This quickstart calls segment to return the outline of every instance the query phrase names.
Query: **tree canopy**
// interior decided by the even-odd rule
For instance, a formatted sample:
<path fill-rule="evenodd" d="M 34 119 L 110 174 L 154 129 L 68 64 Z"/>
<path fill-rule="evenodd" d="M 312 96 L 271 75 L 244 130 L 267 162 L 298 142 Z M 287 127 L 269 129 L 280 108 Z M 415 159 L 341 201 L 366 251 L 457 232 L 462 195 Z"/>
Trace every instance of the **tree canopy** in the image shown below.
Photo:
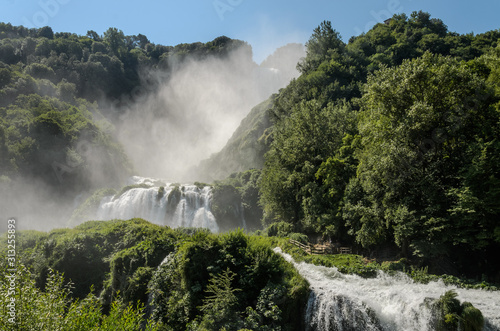
<path fill-rule="evenodd" d="M 466 271 L 482 265 L 483 271 L 491 274 L 494 267 L 485 262 L 499 246 L 500 223 L 498 187 L 500 174 L 497 161 L 499 132 L 498 45 L 500 30 L 474 35 L 449 32 L 445 24 L 424 12 L 414 12 L 411 16 L 397 15 L 384 24 L 377 24 L 368 32 L 352 38 L 345 44 L 329 22 L 322 22 L 314 32 L 307 44 L 307 55 L 298 66 L 302 74 L 278 94 L 270 111 L 272 133 L 260 184 L 261 202 L 264 212 L 264 223 L 285 222 L 291 225 L 290 232 L 299 231 L 326 239 L 348 243 L 367 249 L 394 246 L 399 248 L 402 255 L 431 259 L 451 257 Z M 471 252 L 472 259 L 466 258 L 466 251 Z"/>

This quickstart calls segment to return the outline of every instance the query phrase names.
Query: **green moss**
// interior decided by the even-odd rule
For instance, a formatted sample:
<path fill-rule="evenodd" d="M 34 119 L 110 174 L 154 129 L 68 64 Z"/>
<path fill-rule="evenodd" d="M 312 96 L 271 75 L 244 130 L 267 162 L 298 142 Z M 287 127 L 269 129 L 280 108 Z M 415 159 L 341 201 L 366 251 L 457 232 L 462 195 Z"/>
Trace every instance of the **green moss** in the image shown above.
<path fill-rule="evenodd" d="M 199 182 L 194 182 L 194 184 L 198 189 L 202 189 L 207 186 L 212 186 L 208 184 L 207 183 Z"/>
<path fill-rule="evenodd" d="M 167 200 L 167 211 L 172 214 L 175 212 L 175 208 L 180 201 L 182 194 L 180 187 L 180 184 L 175 184 L 172 190 L 168 193 Z"/>
<path fill-rule="evenodd" d="M 159 200 L 163 197 L 165 193 L 165 189 L 164 186 L 160 186 L 158 190 L 157 199 L 158 200 Z"/>
<path fill-rule="evenodd" d="M 470 303 L 466 302 L 461 303 L 457 298 L 457 294 L 455 291 L 451 290 L 446 292 L 437 300 L 432 304 L 433 308 L 433 322 L 434 326 L 437 331 L 455 330 L 478 331 L 483 330 L 484 324 L 484 318 L 481 312 Z"/>

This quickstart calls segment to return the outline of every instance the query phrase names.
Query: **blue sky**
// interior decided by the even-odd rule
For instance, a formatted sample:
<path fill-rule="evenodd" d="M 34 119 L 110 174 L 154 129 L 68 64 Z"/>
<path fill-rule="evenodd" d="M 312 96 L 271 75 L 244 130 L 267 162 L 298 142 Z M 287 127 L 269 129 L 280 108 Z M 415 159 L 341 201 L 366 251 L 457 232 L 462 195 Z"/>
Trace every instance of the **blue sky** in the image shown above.
<path fill-rule="evenodd" d="M 171 45 L 200 41 L 206 42 L 222 35 L 247 41 L 253 46 L 254 58 L 259 63 L 276 48 L 291 42 L 306 43 L 313 29 L 324 20 L 329 20 L 346 42 L 352 36 L 368 30 L 376 23 L 395 13 L 405 13 L 409 15 L 412 11 L 423 10 L 428 12 L 434 17 L 442 19 L 451 31 L 462 33 L 479 33 L 500 28 L 500 1 L 496 0 L 361 0 L 357 1 L 335 0 L 313 0 L 309 1 L 283 0 L 164 0 L 160 1 L 146 0 L 138 1 L 118 0 L 0 0 L 0 21 L 30 27 L 51 26 L 55 32 L 73 32 L 79 34 L 86 34 L 87 30 L 93 30 L 101 34 L 111 26 L 122 30 L 128 35 L 143 33 L 156 44 Z"/>

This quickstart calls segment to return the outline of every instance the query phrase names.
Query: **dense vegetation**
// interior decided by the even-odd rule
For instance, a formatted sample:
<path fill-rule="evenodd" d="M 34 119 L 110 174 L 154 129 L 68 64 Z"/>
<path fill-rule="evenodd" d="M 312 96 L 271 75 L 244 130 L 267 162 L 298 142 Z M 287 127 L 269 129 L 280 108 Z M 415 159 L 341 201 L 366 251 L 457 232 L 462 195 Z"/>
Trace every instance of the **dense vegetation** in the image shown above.
<path fill-rule="evenodd" d="M 354 255 L 332 255 L 316 256 L 306 255 L 284 239 L 245 235 L 241 230 L 215 236 L 206 230 L 189 228 L 172 229 L 152 224 L 139 218 L 126 221 L 87 222 L 72 229 L 60 229 L 49 232 L 23 231 L 17 233 L 18 262 L 14 281 L 4 259 L 0 264 L 1 326 L 7 330 L 183 330 L 304 330 L 303 318 L 309 292 L 307 283 L 288 262 L 272 251 L 271 247 L 280 246 L 297 259 L 328 266 L 336 266 L 341 272 L 358 274 L 365 277 L 372 277 L 377 269 L 382 269 L 389 273 L 404 270 L 408 262 L 402 261 L 378 265 L 374 262 L 367 264 L 362 257 Z M 459 326 L 472 330 L 481 330 L 484 322 L 481 312 L 468 303 L 458 301 L 454 292 L 448 291 L 437 300 L 426 299 L 424 303 L 432 310 L 431 320 L 437 330 L 455 330 Z M 8 305 L 12 296 L 16 299 L 16 324 L 9 322 Z M 7 247 L 5 240 L 0 243 L 0 252 L 5 254 Z M 411 275 L 418 281 L 426 281 L 416 275 L 412 269 Z M 16 285 L 14 292 L 8 289 L 13 280 Z M 451 279 L 444 280 L 453 283 Z"/>
<path fill-rule="evenodd" d="M 83 331 L 92 330 L 160 330 L 160 325 L 151 321 L 146 322 L 144 318 L 145 314 L 144 307 L 124 304 L 120 297 L 116 297 L 108 314 L 103 314 L 101 301 L 91 292 L 82 300 L 76 300 L 71 297 L 71 283 L 67 283 L 61 274 L 51 271 L 47 278 L 47 284 L 44 291 L 37 287 L 32 279 L 32 273 L 21 265 L 14 276 L 18 290 L 15 296 L 7 295 L 8 291 L 4 286 L 0 289 L 2 305 L 0 323 L 1 330 L 28 330 L 32 331 L 55 330 L 79 330 Z M 9 321 L 9 300 L 13 296 L 16 301 L 16 317 Z M 6 278 L 2 267 L 1 283 L 7 283 L 11 280 Z"/>
<path fill-rule="evenodd" d="M 307 56 L 297 65 L 303 74 L 277 95 L 269 115 L 272 120 L 272 142 L 267 152 L 260 182 L 261 201 L 265 225 L 280 224 L 290 232 L 302 232 L 314 237 L 351 244 L 370 251 L 393 246 L 398 248 L 402 256 L 419 257 L 422 264 L 430 264 L 434 272 L 453 272 L 476 276 L 485 275 L 500 281 L 497 252 L 500 247 L 499 150 L 500 109 L 498 80 L 500 48 L 497 44 L 500 34 L 498 30 L 478 35 L 461 35 L 448 31 L 443 22 L 423 12 L 415 12 L 410 16 L 396 15 L 386 24 L 378 24 L 371 30 L 344 43 L 329 22 L 323 22 L 314 32 L 307 45 Z"/>
<path fill-rule="evenodd" d="M 226 231 L 235 227 L 235 220 L 240 219 L 245 219 L 246 230 L 255 231 L 261 229 L 262 210 L 259 205 L 259 183 L 261 171 L 257 169 L 252 169 L 238 173 L 233 173 L 224 180 L 216 181 L 213 188 L 212 211 L 222 231 Z"/>
<path fill-rule="evenodd" d="M 48 233 L 32 231 L 19 232 L 17 237 L 18 261 L 29 268 L 18 266 L 16 283 L 19 287 L 15 294 L 24 307 L 18 309 L 18 317 L 24 320 L 16 326 L 23 330 L 28 326 L 35 330 L 62 327 L 67 330 L 114 326 L 123 325 L 135 331 L 147 318 L 152 329 L 169 330 L 219 330 L 223 328 L 234 330 L 246 328 L 254 330 L 303 330 L 302 317 L 308 293 L 308 284 L 293 267 L 271 249 L 275 243 L 272 238 L 248 236 L 241 231 L 232 232 L 222 235 L 214 235 L 202 229 L 172 229 L 151 224 L 139 218 L 127 221 L 88 222 L 74 228 L 54 230 Z M 6 263 L 2 262 L 2 277 L 8 276 Z M 61 275 L 72 282 L 71 288 L 65 285 Z M 59 311 L 42 314 L 49 306 Z M 83 319 L 78 313 L 88 313 L 90 319 Z M 7 324 L 7 314 L 2 314 L 2 323 Z M 0 244 L 1 251 L 5 253 L 6 244 Z M 7 279 L 2 279 L 2 284 L 8 284 Z M 5 302 L 1 309 L 8 309 Z M 2 294 L 2 301 L 8 296 Z"/>
<path fill-rule="evenodd" d="M 121 113 L 127 104 L 143 95 L 151 93 L 169 78 L 172 68 L 181 65 L 186 59 L 214 57 L 223 58 L 237 48 L 251 60 L 251 48 L 246 43 L 221 36 L 208 43 L 181 44 L 176 46 L 153 45 L 144 35 L 126 36 L 117 28 L 110 28 L 101 36 L 90 30 L 85 37 L 70 33 L 54 33 L 50 27 L 31 29 L 0 22 L 0 192 L 7 197 L 9 192 L 25 192 L 35 184 L 55 200 L 71 199 L 82 192 L 110 187 L 119 188 L 134 169 L 116 138 L 115 125 L 119 123 Z M 10 206 L 16 202 L 2 199 L 1 209 L 11 210 Z M 154 71 L 159 73 L 153 77 L 146 74 Z M 42 209 L 45 202 L 35 208 Z"/>
<path fill-rule="evenodd" d="M 268 236 L 248 236 L 239 231 L 215 235 L 199 229 L 168 229 L 139 220 L 84 223 L 74 228 L 48 232 L 19 232 L 17 247 L 20 263 L 18 280 L 27 306 L 18 309 L 26 324 L 19 324 L 19 329 L 33 328 L 114 329 L 117 323 L 135 329 L 149 320 L 151 329 L 181 330 L 218 329 L 300 330 L 308 285 L 285 260 L 270 251 L 277 239 L 271 236 L 290 237 L 302 242 L 319 239 L 354 246 L 358 252 L 374 255 L 387 248 L 405 260 L 385 265 L 366 264 L 362 257 L 301 257 L 305 261 L 326 265 L 343 265 L 343 271 L 371 276 L 376 268 L 410 271 L 415 278 L 430 279 L 427 270 L 500 283 L 500 115 L 500 29 L 477 35 L 451 33 L 443 22 L 419 11 L 408 17 L 402 13 L 345 43 L 329 22 L 323 22 L 310 37 L 304 59 L 299 62 L 300 77 L 253 109 L 222 151 L 200 165 L 204 181 L 234 174 L 213 183 L 213 212 L 222 231 L 235 228 L 235 220 L 245 219 L 248 228 Z M 245 43 L 221 37 L 207 43 L 184 44 L 173 47 L 152 44 L 144 35 L 128 36 L 112 27 L 101 36 L 90 30 L 86 36 L 53 32 L 49 27 L 30 29 L 0 23 L 0 194 L 4 197 L 21 181 L 41 182 L 58 194 L 53 198 L 75 195 L 82 190 L 95 193 L 72 214 L 74 224 L 91 218 L 103 195 L 115 194 L 133 168 L 114 136 L 114 124 L 121 115 L 111 111 L 138 95 L 156 89 L 160 83 L 141 73 L 147 69 L 161 69 L 167 80 L 171 63 L 180 63 L 189 57 L 225 56 L 236 47 L 249 47 Z M 447 293 L 438 303 L 437 328 L 455 327 L 468 316 L 481 325 L 478 311 Z M 0 202 L 2 209 L 13 201 L 6 198 Z M 58 272 L 75 285 L 71 290 Z M 47 314 L 50 306 L 61 314 Z M 413 265 L 431 268 L 411 269 Z"/>
<path fill-rule="evenodd" d="M 323 22 L 314 32 L 307 44 L 307 56 L 297 65 L 302 74 L 279 93 L 252 110 L 223 150 L 205 162 L 206 169 L 214 169 L 213 164 L 221 164 L 219 174 L 230 169 L 237 171 L 263 166 L 258 185 L 264 225 L 267 233 L 284 236 L 305 233 L 313 240 L 335 241 L 354 246 L 368 254 L 389 249 L 437 273 L 452 273 L 500 282 L 499 262 L 495 252 L 500 248 L 499 143 L 499 97 L 500 31 L 496 30 L 477 35 L 451 33 L 442 21 L 422 12 L 415 12 L 411 16 L 397 15 L 384 24 L 377 24 L 371 30 L 344 43 L 329 22 Z"/>

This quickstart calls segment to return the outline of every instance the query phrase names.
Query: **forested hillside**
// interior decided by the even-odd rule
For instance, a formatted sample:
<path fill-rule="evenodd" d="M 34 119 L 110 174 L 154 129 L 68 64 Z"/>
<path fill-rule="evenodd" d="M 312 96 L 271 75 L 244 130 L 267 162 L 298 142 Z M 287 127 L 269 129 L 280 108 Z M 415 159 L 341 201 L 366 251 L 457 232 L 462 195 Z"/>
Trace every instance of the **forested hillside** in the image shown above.
<path fill-rule="evenodd" d="M 168 78 L 174 67 L 180 67 L 186 60 L 213 58 L 224 59 L 233 50 L 238 49 L 248 54 L 251 63 L 251 48 L 244 42 L 221 36 L 208 43 L 181 44 L 176 46 L 165 46 L 152 44 L 144 35 L 126 36 L 117 28 L 110 28 L 101 36 L 90 30 L 85 37 L 70 33 L 54 33 L 50 27 L 31 29 L 0 23 L 0 191 L 2 195 L 1 208 L 11 215 L 22 216 L 32 224 L 37 219 L 37 228 L 60 226 L 70 217 L 73 206 L 73 199 L 79 194 L 107 187 L 120 188 L 133 172 L 136 165 L 132 164 L 122 145 L 116 128 L 121 122 L 121 117 L 130 105 L 146 95 L 154 93 Z"/>
<path fill-rule="evenodd" d="M 268 233 L 285 235 L 293 233 L 307 234 L 311 239 L 329 240 L 355 246 L 369 254 L 387 248 L 443 269 L 435 272 L 450 271 L 499 278 L 496 253 L 500 245 L 499 132 L 499 83 L 500 31 L 462 35 L 449 31 L 443 22 L 422 11 L 408 17 L 402 13 L 345 43 L 329 22 L 324 22 L 315 30 L 306 46 L 306 55 L 298 64 L 301 75 L 278 93 L 253 109 L 222 151 L 197 167 L 202 180 L 219 179 L 231 172 L 262 168 L 233 175 L 214 186 L 214 212 L 228 225 L 236 212 L 222 202 L 240 204 L 255 230 L 259 218 Z M 25 194 L 38 190 L 40 181 L 60 195 L 122 185 L 133 167 L 116 139 L 115 124 L 124 103 L 159 86 L 159 79 L 168 79 L 170 65 L 181 63 L 188 58 L 224 57 L 237 47 L 248 48 L 246 43 L 222 36 L 209 43 L 180 44 L 174 47 L 155 45 L 142 35 L 127 36 L 112 27 L 101 36 L 90 30 L 85 37 L 67 33 L 53 33 L 50 28 L 30 29 L 3 24 L 0 28 L 0 114 L 1 187 L 4 192 L 27 180 L 34 190 L 18 190 Z M 135 137 L 144 136 L 154 141 L 145 128 L 135 128 L 128 127 Z M 162 70 L 163 76 L 142 75 L 144 68 Z M 13 202 L 6 193 L 5 205 Z M 266 66 L 276 62 L 271 56 Z"/>
<path fill-rule="evenodd" d="M 105 163 L 102 168 L 106 173 L 96 180 L 100 186 L 122 184 L 124 175 L 130 174 L 130 166 L 120 148 L 113 141 L 113 122 L 118 114 L 109 113 L 109 108 L 102 106 L 107 100 L 117 106 L 129 100 L 135 94 L 154 89 L 156 82 L 142 82 L 139 71 L 154 68 L 166 70 L 174 58 L 177 63 L 188 57 L 222 56 L 232 49 L 243 46 L 243 42 L 232 40 L 224 36 L 207 43 L 183 44 L 169 47 L 150 43 L 144 35 L 126 36 L 119 30 L 111 28 L 101 36 L 90 30 L 85 37 L 69 33 L 53 33 L 52 28 L 28 29 L 1 23 L 0 28 L 0 103 L 1 119 L 0 128 L 2 157 L 0 171 L 4 176 L 13 177 L 17 175 L 40 177 L 56 186 L 57 178 L 83 176 L 76 184 L 89 185 L 89 176 L 82 173 L 84 168 L 94 170 L 91 163 L 96 159 Z M 70 189 L 75 187 L 66 183 L 65 188 Z M 121 109 L 115 106 L 114 111 Z"/>
<path fill-rule="evenodd" d="M 405 256 L 422 258 L 425 264 L 441 260 L 435 272 L 466 272 L 471 275 L 482 273 L 499 278 L 497 252 L 500 247 L 500 234 L 499 101 L 499 30 L 476 35 L 462 35 L 449 31 L 442 21 L 422 12 L 415 12 L 410 16 L 396 15 L 385 24 L 378 24 L 365 34 L 353 37 L 346 44 L 329 22 L 323 22 L 314 32 L 307 45 L 307 56 L 297 65 L 302 74 L 270 100 L 272 107 L 253 111 L 242 127 L 254 121 L 255 126 L 239 130 L 241 136 L 233 138 L 225 149 L 233 149 L 236 141 L 246 141 L 238 153 L 245 151 L 245 146 L 258 146 L 253 150 L 265 153 L 265 163 L 259 184 L 265 224 L 283 234 L 298 232 L 367 249 L 367 253 L 394 246 Z M 252 160 L 242 160 L 242 169 L 254 167 Z M 267 129 L 259 119 L 264 116 L 272 118 Z M 248 132 L 256 132 L 254 140 L 248 139 Z"/>
<path fill-rule="evenodd" d="M 312 32 L 303 58 L 297 64 L 300 76 L 249 111 L 224 148 L 198 165 L 179 162 L 183 155 L 205 152 L 210 133 L 208 122 L 223 131 L 226 117 L 217 115 L 237 112 L 228 106 L 225 113 L 211 112 L 231 86 L 244 91 L 240 76 L 259 74 L 272 80 L 277 69 L 293 76 L 286 50 L 303 51 L 300 45 L 285 46 L 257 67 L 248 44 L 222 36 L 210 42 L 165 46 L 152 44 L 145 35 L 128 36 L 112 27 L 101 36 L 90 30 L 85 36 L 53 32 L 51 28 L 29 29 L 0 23 L 0 211 L 23 215 L 7 234 L 15 236 L 15 249 L 4 236 L 0 250 L 5 257 L 14 250 L 16 263 L 1 260 L 0 315 L 7 316 L 10 297 L 18 301 L 16 325 L 1 318 L 2 327 L 20 331 L 35 325 L 41 329 L 254 330 L 301 330 L 337 322 L 357 330 L 373 323 L 373 329 L 394 329 L 402 316 L 428 329 L 480 329 L 499 326 L 496 292 L 500 277 L 500 30 L 464 35 L 451 32 L 443 22 L 424 12 L 415 12 L 410 16 L 396 15 L 363 34 L 344 41 L 331 23 L 325 20 Z M 134 172 L 139 160 L 151 171 L 175 166 L 208 183 L 183 184 Z M 225 85 L 215 81 L 200 98 L 191 88 L 206 64 L 215 66 L 203 72 L 207 82 L 223 67 L 233 74 Z M 328 242 L 358 254 L 329 254 L 313 255 L 298 246 L 312 242 Z M 366 285 L 362 277 L 376 277 L 383 294 L 374 294 L 363 285 L 339 295 L 333 281 Z M 474 303 L 458 301 L 456 292 L 433 293 L 451 284 L 476 288 Z M 445 276 L 426 291 L 406 296 L 407 292 L 439 278 L 428 272 Z M 194 65 L 177 76 L 174 71 L 195 59 L 218 59 Z M 20 231 L 33 219 L 32 228 L 60 227 L 47 232 Z M 228 60 L 235 49 L 241 50 L 242 62 Z M 179 77 L 177 89 L 164 88 L 172 77 Z M 98 210 L 122 215 L 98 219 Z M 373 305 L 373 296 L 386 296 L 384 303 Z M 207 113 L 189 113 L 192 104 Z M 386 315 L 386 302 L 393 306 L 392 316 Z M 137 218 L 140 211 L 151 219 Z M 165 126 L 177 129 L 164 134 Z M 214 103 L 205 108 L 209 95 Z M 313 264 L 294 264 L 293 259 Z"/>

